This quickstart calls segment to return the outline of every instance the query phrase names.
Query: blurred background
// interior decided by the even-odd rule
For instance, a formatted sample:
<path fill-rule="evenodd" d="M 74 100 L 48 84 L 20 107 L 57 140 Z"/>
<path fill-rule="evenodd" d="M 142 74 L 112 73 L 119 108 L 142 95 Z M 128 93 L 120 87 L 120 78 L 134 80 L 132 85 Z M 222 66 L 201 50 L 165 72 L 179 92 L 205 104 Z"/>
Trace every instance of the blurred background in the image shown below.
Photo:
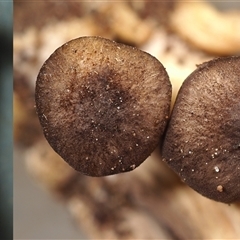
<path fill-rule="evenodd" d="M 14 232 L 14 239 L 87 239 L 73 220 L 73 219 L 66 207 L 48 192 L 37 184 L 29 174 L 26 169 L 21 151 L 15 149 L 14 156 Z"/>
<path fill-rule="evenodd" d="M 156 53 L 151 41 L 145 40 L 144 36 L 149 34 L 144 25 L 146 20 L 152 28 L 162 29 L 162 26 L 168 28 L 166 23 L 175 1 L 169 1 L 169 4 L 162 4 L 158 9 L 150 4 L 143 11 L 140 5 L 132 4 L 135 13 L 139 11 L 140 21 L 139 28 L 143 29 L 143 34 L 140 34 L 138 40 L 132 40 L 127 34 L 122 36 L 118 25 L 114 31 L 111 24 L 107 22 L 108 15 L 107 10 L 96 10 L 102 6 L 100 2 L 93 4 L 89 3 L 81 4 L 77 2 L 51 2 L 43 1 L 34 3 L 15 1 L 14 6 L 14 132 L 14 233 L 14 239 L 88 239 L 89 234 L 83 232 L 73 217 L 73 213 L 66 207 L 66 203 L 56 194 L 51 192 L 44 184 L 45 180 L 30 163 L 34 156 L 28 153 L 28 149 L 32 149 L 42 136 L 41 130 L 33 108 L 34 104 L 34 87 L 36 76 L 40 67 L 47 58 L 55 49 L 66 41 L 79 35 L 89 35 L 93 33 L 136 46 Z M 7 57 L 11 51 L 11 44 L 12 23 L 9 17 L 12 10 L 11 5 L 6 2 L 0 2 L 1 69 L 0 73 L 1 85 L 1 152 L 1 166 L 0 170 L 1 182 L 1 197 L 5 203 L 0 205 L 1 214 L 4 219 L 4 229 L 11 225 L 11 203 L 12 195 L 11 188 L 12 182 L 11 173 L 12 167 L 11 163 L 5 160 L 12 158 L 11 148 L 12 140 L 10 136 L 12 123 L 11 109 L 12 101 L 12 74 L 11 57 Z M 208 1 L 220 11 L 233 10 L 240 10 L 240 1 Z M 163 58 L 165 67 L 173 69 L 173 79 L 175 74 L 182 78 L 192 71 L 195 64 L 185 66 L 184 70 L 179 72 L 172 68 L 168 58 Z M 197 55 L 202 59 L 218 56 L 216 52 L 208 52 L 189 43 L 191 49 L 197 49 Z M 171 42 L 176 40 L 171 34 Z M 106 13 L 106 18 L 101 16 Z M 85 22 L 79 20 L 83 18 Z M 152 14 L 153 18 L 148 16 Z"/>

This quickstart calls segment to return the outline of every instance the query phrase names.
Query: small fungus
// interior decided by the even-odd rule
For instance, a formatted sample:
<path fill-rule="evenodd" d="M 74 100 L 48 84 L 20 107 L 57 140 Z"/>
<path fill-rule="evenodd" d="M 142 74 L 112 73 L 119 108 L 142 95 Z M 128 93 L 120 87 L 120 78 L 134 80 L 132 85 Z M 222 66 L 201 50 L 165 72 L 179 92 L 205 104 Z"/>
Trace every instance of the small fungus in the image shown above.
<path fill-rule="evenodd" d="M 201 194 L 217 201 L 228 203 L 240 200 L 240 176 L 239 172 L 240 162 L 240 149 L 236 147 L 240 141 L 240 55 L 233 57 L 226 57 L 214 59 L 199 66 L 184 82 L 178 94 L 166 133 L 162 148 L 162 153 L 166 162 L 181 176 L 181 170 L 184 166 L 184 176 L 187 176 L 186 183 Z M 218 186 L 220 180 L 227 190 L 220 194 L 216 191 L 212 191 Z M 181 148 L 192 152 L 183 156 Z M 186 123 L 181 120 L 186 118 Z M 217 191 L 220 191 L 220 186 Z M 190 171 L 194 169 L 197 171 Z"/>
<path fill-rule="evenodd" d="M 170 110 L 171 92 L 171 86 L 167 72 L 161 63 L 151 55 L 136 48 L 99 37 L 82 37 L 70 41 L 59 48 L 49 57 L 43 65 L 37 77 L 35 96 L 37 113 L 46 139 L 55 151 L 71 166 L 76 170 L 91 176 L 104 176 L 132 170 L 141 164 L 153 151 L 159 144 L 167 123 Z"/>

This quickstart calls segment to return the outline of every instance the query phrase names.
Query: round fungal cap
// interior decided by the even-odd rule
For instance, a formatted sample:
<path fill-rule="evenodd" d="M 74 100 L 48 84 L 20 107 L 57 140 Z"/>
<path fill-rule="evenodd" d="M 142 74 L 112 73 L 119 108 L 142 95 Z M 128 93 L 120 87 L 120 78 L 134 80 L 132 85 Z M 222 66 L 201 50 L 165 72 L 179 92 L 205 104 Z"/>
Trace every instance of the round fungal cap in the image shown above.
<path fill-rule="evenodd" d="M 203 195 L 214 200 L 228 203 L 240 200 L 240 56 L 236 57 L 229 57 L 212 60 L 201 65 L 185 80 L 178 94 L 163 144 L 163 156 L 165 160 L 180 176 L 184 182 Z"/>
<path fill-rule="evenodd" d="M 161 63 L 154 57 L 138 49 L 99 37 L 82 37 L 66 43 L 55 51 L 43 65 L 37 77 L 35 97 L 37 113 L 41 123 L 45 137 L 54 150 L 71 166 L 84 174 L 92 176 L 104 176 L 132 170 L 141 164 L 152 152 L 158 145 L 166 125 L 170 110 L 171 92 L 171 85 L 167 74 Z"/>

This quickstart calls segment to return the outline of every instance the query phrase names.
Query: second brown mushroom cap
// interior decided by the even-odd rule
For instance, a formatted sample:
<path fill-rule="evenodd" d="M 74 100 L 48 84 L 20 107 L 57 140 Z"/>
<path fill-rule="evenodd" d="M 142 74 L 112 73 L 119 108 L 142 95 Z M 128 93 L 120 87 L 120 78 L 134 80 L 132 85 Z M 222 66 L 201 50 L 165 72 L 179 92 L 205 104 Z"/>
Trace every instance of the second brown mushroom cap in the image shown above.
<path fill-rule="evenodd" d="M 176 171 L 184 182 L 203 195 L 214 200 L 228 203 L 240 200 L 240 57 L 226 57 L 212 60 L 201 65 L 185 80 L 178 94 L 166 134 L 163 146 L 163 156 L 170 167 Z"/>

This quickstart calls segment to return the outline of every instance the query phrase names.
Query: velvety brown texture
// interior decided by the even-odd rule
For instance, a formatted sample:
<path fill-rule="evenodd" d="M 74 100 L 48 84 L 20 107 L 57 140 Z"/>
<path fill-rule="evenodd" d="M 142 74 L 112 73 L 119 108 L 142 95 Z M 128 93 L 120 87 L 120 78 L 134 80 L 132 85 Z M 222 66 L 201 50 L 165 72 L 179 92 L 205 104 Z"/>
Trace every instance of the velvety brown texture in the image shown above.
<path fill-rule="evenodd" d="M 240 200 L 240 56 L 236 57 L 229 57 L 216 59 L 202 64 L 185 80 L 179 92 L 172 114 L 166 134 L 163 146 L 163 156 L 165 160 L 180 176 L 184 182 L 203 195 L 217 201 L 228 203 Z"/>
<path fill-rule="evenodd" d="M 58 154 L 75 169 L 87 175 L 96 176 L 103 176 L 132 170 L 144 161 L 158 145 L 166 125 L 169 113 L 171 94 L 171 86 L 166 71 L 160 62 L 150 55 L 135 48 L 97 37 L 83 37 L 68 42 L 54 52 L 42 67 L 37 78 L 36 89 L 36 108 L 44 134 L 49 143 Z"/>

